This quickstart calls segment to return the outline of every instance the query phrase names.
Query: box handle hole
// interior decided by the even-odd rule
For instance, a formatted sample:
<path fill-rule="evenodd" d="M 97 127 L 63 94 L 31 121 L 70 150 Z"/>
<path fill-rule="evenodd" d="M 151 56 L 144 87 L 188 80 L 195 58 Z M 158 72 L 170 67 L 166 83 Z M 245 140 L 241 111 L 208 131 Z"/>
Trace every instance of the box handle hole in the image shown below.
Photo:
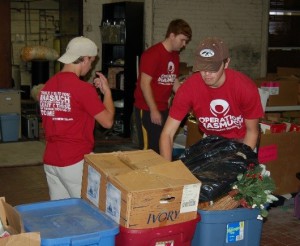
<path fill-rule="evenodd" d="M 164 204 L 172 202 L 175 200 L 175 197 L 171 196 L 166 196 L 168 197 L 161 198 L 160 201 L 161 204 Z"/>

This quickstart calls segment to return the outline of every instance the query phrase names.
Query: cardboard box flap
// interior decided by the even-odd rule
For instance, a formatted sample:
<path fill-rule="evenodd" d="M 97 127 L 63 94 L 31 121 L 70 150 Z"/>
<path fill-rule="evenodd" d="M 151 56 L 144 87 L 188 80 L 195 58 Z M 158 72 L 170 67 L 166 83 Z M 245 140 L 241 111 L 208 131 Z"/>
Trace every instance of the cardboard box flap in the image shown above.
<path fill-rule="evenodd" d="M 128 166 L 133 169 L 143 169 L 150 166 L 157 165 L 163 163 L 167 163 L 168 161 L 154 151 L 150 149 L 149 150 L 127 151 L 118 153 L 119 158 Z"/>
<path fill-rule="evenodd" d="M 5 202 L 5 198 L 1 196 L 0 201 L 0 211 L 1 220 L 6 230 L 7 230 L 12 234 L 17 234 L 23 232 L 24 232 L 21 218 L 19 214 L 12 206 Z"/>
<path fill-rule="evenodd" d="M 140 191 L 156 189 L 167 188 L 171 188 L 193 183 L 201 183 L 183 164 L 181 161 L 171 162 L 158 165 L 152 166 L 146 169 L 132 170 L 134 171 L 124 174 L 120 174 L 112 178 L 120 183 L 126 190 L 131 191 Z"/>
<path fill-rule="evenodd" d="M 41 244 L 41 242 L 40 233 L 36 232 L 32 232 L 28 233 L 24 233 L 16 235 L 12 235 L 8 237 L 2 238 L 0 240 L 0 246 L 26 246 L 24 245 L 33 246 L 40 246 Z"/>
<path fill-rule="evenodd" d="M 117 152 L 111 152 L 113 153 L 105 154 L 93 154 L 85 155 L 85 161 L 96 166 L 99 166 L 106 176 L 112 175 L 113 176 L 117 175 L 121 173 L 126 173 L 131 171 L 132 169 L 126 165 L 119 159 L 118 154 Z"/>
<path fill-rule="evenodd" d="M 254 80 L 257 86 L 263 90 L 265 90 L 269 92 L 269 96 L 267 104 L 269 106 L 286 106 L 297 105 L 298 101 L 298 85 L 299 81 L 300 80 L 293 76 L 284 77 L 282 76 L 276 78 L 272 80 L 270 80 L 266 78 L 261 78 Z"/>

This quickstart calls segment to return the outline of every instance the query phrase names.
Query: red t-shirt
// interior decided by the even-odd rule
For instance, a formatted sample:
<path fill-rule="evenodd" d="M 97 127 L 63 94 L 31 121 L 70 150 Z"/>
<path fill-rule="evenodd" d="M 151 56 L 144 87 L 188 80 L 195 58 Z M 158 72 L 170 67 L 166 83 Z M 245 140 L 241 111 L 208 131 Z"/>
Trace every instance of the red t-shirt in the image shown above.
<path fill-rule="evenodd" d="M 179 72 L 179 53 L 175 51 L 169 52 L 165 49 L 162 43 L 158 43 L 151 47 L 142 54 L 140 62 L 140 69 L 136 87 L 134 94 L 135 100 L 134 104 L 137 108 L 145 110 L 150 110 L 144 98 L 141 88 L 140 81 L 141 77 L 140 76 L 142 72 L 152 77 L 151 86 L 154 99 L 157 105 L 158 110 L 162 111 L 168 109 L 168 103 L 175 80 L 178 76 Z"/>
<path fill-rule="evenodd" d="M 46 146 L 44 157 L 44 163 L 56 166 L 67 166 L 76 163 L 84 158 L 84 155 L 93 151 L 94 143 L 94 138 L 93 133 L 95 122 L 94 116 L 105 109 L 94 87 L 90 84 L 79 79 L 74 73 L 68 72 L 60 72 L 48 80 L 45 85 L 40 94 L 40 108 L 43 126 L 45 130 Z"/>
<path fill-rule="evenodd" d="M 199 72 L 192 75 L 178 90 L 175 96 L 170 112 L 170 116 L 175 119 L 181 121 L 191 109 L 194 114 L 199 121 L 199 128 L 208 135 L 217 135 L 232 139 L 243 139 L 246 132 L 245 119 L 257 119 L 263 116 L 264 113 L 262 107 L 258 89 L 252 80 L 242 73 L 229 69 L 225 69 L 226 79 L 223 85 L 218 88 L 213 88 L 206 86 Z"/>

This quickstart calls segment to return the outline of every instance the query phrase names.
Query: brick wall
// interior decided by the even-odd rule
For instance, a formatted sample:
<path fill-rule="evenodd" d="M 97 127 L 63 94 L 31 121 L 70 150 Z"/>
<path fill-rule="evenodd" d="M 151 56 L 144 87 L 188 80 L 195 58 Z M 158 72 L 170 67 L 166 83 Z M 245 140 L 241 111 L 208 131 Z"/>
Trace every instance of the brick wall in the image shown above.
<path fill-rule="evenodd" d="M 178 18 L 183 18 L 191 25 L 193 32 L 193 36 L 192 40 L 181 54 L 181 60 L 191 65 L 193 64 L 193 53 L 200 41 L 207 36 L 217 36 L 223 39 L 229 46 L 231 57 L 231 61 L 230 66 L 243 72 L 252 77 L 258 77 L 264 74 L 266 70 L 266 60 L 268 13 L 268 9 L 269 1 L 253 0 L 246 0 L 242 1 L 234 0 L 191 0 L 187 1 L 183 0 L 160 0 L 153 3 L 153 43 L 163 40 L 168 23 L 173 19 Z"/>
<path fill-rule="evenodd" d="M 266 59 L 268 28 L 268 9 L 269 1 L 255 0 L 242 0 L 244 1 L 233 0 L 144 0 L 145 6 L 145 16 L 144 20 L 145 26 L 144 34 L 145 38 L 145 48 L 146 48 L 163 39 L 168 25 L 171 20 L 175 18 L 183 18 L 191 25 L 193 32 L 193 36 L 192 40 L 181 54 L 181 61 L 193 65 L 193 53 L 198 43 L 206 36 L 217 36 L 224 39 L 229 45 L 231 56 L 231 62 L 230 66 L 243 72 L 254 78 L 264 76 L 266 69 Z M 12 40 L 12 64 L 20 67 L 23 78 L 21 83 L 30 84 L 31 79 L 28 72 L 30 64 L 20 62 L 19 53 L 20 48 L 27 44 L 42 45 L 53 47 L 54 27 L 51 17 L 43 19 L 43 15 L 52 16 L 56 22 L 59 17 L 58 11 L 53 5 L 55 1 L 45 0 L 43 6 L 46 10 L 40 10 L 40 7 L 35 7 L 34 2 L 30 3 L 30 11 L 25 9 L 25 3 L 20 3 L 12 2 L 11 6 Z M 101 70 L 101 41 L 99 25 L 102 19 L 102 3 L 119 2 L 115 0 L 83 0 L 83 17 L 84 35 L 94 40 L 99 47 L 99 60 L 95 67 L 95 70 Z M 48 29 L 43 29 L 43 24 Z M 50 74 L 54 70 L 50 69 Z"/>
<path fill-rule="evenodd" d="M 170 0 L 145 0 L 145 17 L 144 21 L 145 25 L 145 49 L 164 38 L 167 26 L 172 19 L 179 18 L 183 18 L 191 25 L 193 32 L 193 39 L 181 54 L 181 61 L 188 63 L 189 65 L 193 65 L 193 53 L 200 41 L 207 36 L 218 36 L 228 43 L 231 55 L 231 62 L 230 66 L 245 73 L 254 78 L 264 76 L 266 72 L 267 39 L 268 33 L 268 11 L 269 1 L 255 0 L 246 0 L 242 1 L 234 0 Z M 100 23 L 102 12 L 101 3 L 118 2 L 111 0 L 102 1 L 94 0 L 86 0 L 84 7 L 84 11 L 89 17 L 83 17 L 86 26 L 92 18 L 96 28 L 95 33 L 91 33 L 87 34 L 100 44 L 100 33 L 97 25 Z M 101 64 L 101 56 L 98 65 Z"/>
<path fill-rule="evenodd" d="M 15 81 L 21 78 L 21 85 L 31 85 L 31 62 L 25 62 L 20 59 L 20 51 L 22 47 L 39 45 L 53 48 L 53 41 L 56 28 L 55 26 L 59 24 L 59 5 L 53 1 L 49 1 L 45 0 L 42 6 L 34 2 L 11 2 L 11 32 L 12 54 L 11 58 L 13 67 L 12 70 L 12 74 Z M 49 77 L 54 73 L 54 62 L 49 62 Z"/>

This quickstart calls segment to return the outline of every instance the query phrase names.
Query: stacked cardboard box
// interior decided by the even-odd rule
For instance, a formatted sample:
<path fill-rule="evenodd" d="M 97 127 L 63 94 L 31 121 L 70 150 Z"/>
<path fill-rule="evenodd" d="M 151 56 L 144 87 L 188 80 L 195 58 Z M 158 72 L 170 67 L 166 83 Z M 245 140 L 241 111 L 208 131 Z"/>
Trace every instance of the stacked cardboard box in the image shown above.
<path fill-rule="evenodd" d="M 266 134 L 262 134 L 259 147 L 258 156 L 260 163 L 265 163 L 268 169 L 271 173 L 271 175 L 275 182 L 276 186 L 275 194 L 282 195 L 290 193 L 298 192 L 300 187 L 300 181 L 296 177 L 296 173 L 300 171 L 300 132 L 287 132 Z"/>
<path fill-rule="evenodd" d="M 288 76 L 293 78 L 296 79 L 300 80 L 300 68 L 284 67 L 277 67 L 277 74 L 280 76 Z M 298 84 L 298 105 L 300 105 L 300 81 Z"/>
<path fill-rule="evenodd" d="M 299 78 L 292 76 L 282 76 L 276 75 L 278 76 L 271 76 L 254 80 L 257 86 L 263 90 L 269 92 L 269 97 L 267 102 L 267 106 L 293 106 L 298 104 L 298 88 L 300 80 Z"/>
<path fill-rule="evenodd" d="M 188 169 L 181 161 L 169 162 L 150 149 L 145 151 L 133 151 L 86 155 L 85 159 L 82 189 L 82 197 L 106 213 L 115 221 L 126 228 L 137 229 L 153 228 L 175 224 L 192 220 L 197 218 L 197 207 L 200 193 L 201 183 Z"/>

